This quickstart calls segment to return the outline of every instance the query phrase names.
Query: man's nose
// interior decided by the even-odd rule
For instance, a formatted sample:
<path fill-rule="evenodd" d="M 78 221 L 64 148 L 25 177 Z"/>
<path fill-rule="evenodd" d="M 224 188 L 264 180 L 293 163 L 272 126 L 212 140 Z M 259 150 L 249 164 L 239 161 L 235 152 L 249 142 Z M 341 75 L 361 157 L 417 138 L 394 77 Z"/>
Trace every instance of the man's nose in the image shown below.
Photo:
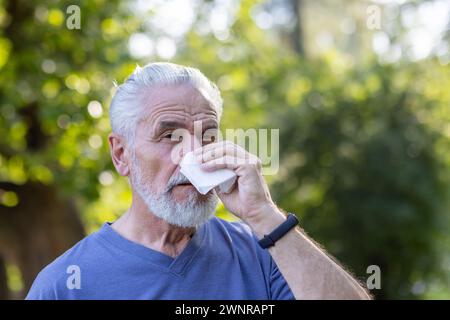
<path fill-rule="evenodd" d="M 172 134 L 172 141 L 177 141 L 177 142 L 171 151 L 171 159 L 173 164 L 179 165 L 179 164 L 186 154 L 197 149 L 202 147 L 203 143 L 203 133 L 201 125 L 201 121 L 195 121 L 193 127 L 194 128 L 182 128 L 175 130 Z"/>
<path fill-rule="evenodd" d="M 175 148 L 172 152 L 172 160 L 175 164 L 179 164 L 185 155 L 190 152 L 202 146 L 201 141 L 201 137 L 197 137 L 193 134 L 189 133 L 186 132 L 182 137 L 181 142 L 177 144 Z"/>

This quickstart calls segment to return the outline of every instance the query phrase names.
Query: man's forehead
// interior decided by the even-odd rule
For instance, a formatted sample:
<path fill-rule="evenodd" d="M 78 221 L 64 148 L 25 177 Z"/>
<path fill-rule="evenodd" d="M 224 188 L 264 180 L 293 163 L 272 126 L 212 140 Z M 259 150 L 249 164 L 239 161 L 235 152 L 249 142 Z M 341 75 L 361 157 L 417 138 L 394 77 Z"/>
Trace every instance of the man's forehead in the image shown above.
<path fill-rule="evenodd" d="M 200 121 L 204 124 L 210 127 L 218 126 L 219 121 L 217 112 L 212 103 L 205 98 L 195 87 L 179 86 L 167 86 L 152 90 L 152 93 L 146 95 L 143 101 L 145 105 L 143 117 L 140 119 L 148 125 L 159 127 L 186 127 L 189 122 Z"/>
<path fill-rule="evenodd" d="M 200 90 L 189 84 L 181 84 L 179 85 L 165 85 L 157 86 L 146 91 L 143 96 L 143 101 L 148 108 L 151 109 L 160 105 L 165 105 L 169 106 L 171 105 L 204 107 L 206 109 L 214 109 L 209 97 L 205 97 L 206 93 L 204 90 Z"/>

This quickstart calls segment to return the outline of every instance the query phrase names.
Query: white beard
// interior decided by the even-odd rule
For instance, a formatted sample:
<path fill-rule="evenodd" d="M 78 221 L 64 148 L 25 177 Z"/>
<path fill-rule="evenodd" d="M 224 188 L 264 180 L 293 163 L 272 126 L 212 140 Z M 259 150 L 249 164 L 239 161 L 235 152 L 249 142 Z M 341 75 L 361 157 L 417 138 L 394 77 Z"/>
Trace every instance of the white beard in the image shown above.
<path fill-rule="evenodd" d="M 218 203 L 218 197 L 213 193 L 209 193 L 204 201 L 200 200 L 200 193 L 195 191 L 191 192 L 186 200 L 180 203 L 173 198 L 170 192 L 170 186 L 187 180 L 181 173 L 171 178 L 165 190 L 160 194 L 156 194 L 151 188 L 151 184 L 144 181 L 144 176 L 138 163 L 136 158 L 133 156 L 133 168 L 131 174 L 132 178 L 131 181 L 134 189 L 144 201 L 150 211 L 156 216 L 164 220 L 169 224 L 184 227 L 198 227 L 210 219 L 214 213 Z"/>

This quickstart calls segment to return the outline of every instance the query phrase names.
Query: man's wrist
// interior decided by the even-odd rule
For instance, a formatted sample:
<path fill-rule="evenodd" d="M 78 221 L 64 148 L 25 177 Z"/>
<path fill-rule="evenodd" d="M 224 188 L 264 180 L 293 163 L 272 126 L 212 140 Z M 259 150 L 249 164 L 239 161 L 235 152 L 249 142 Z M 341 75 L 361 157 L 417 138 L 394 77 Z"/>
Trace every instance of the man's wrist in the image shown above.
<path fill-rule="evenodd" d="M 263 207 L 262 207 L 259 214 L 250 218 L 246 219 L 245 221 L 256 235 L 258 239 L 265 237 L 263 236 L 270 233 L 286 220 L 286 215 L 274 204 L 269 204 Z"/>

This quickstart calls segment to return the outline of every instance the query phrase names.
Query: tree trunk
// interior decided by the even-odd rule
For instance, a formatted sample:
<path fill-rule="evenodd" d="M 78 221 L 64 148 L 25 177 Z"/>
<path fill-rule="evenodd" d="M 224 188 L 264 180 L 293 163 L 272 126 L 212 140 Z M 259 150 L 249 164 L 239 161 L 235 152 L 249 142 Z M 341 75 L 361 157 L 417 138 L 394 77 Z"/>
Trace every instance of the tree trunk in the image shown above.
<path fill-rule="evenodd" d="M 294 28 L 291 35 L 291 40 L 294 49 L 297 54 L 301 56 L 305 55 L 303 28 L 302 9 L 302 0 L 290 0 L 292 9 L 294 13 L 295 17 L 295 23 Z"/>
<path fill-rule="evenodd" d="M 61 198 L 56 187 L 33 183 L 28 183 L 21 186 L 9 183 L 0 183 L 0 188 L 4 191 L 12 191 L 16 193 L 19 199 L 18 205 L 11 208 L 0 206 L 0 253 L 5 258 L 6 262 L 17 265 L 22 274 L 24 289 L 18 296 L 23 297 L 28 291 L 33 281 L 40 270 L 85 236 L 83 227 L 75 208 L 71 201 Z"/>
<path fill-rule="evenodd" d="M 0 300 L 4 300 L 8 299 L 8 288 L 7 284 L 6 265 L 3 256 L 0 255 Z"/>

